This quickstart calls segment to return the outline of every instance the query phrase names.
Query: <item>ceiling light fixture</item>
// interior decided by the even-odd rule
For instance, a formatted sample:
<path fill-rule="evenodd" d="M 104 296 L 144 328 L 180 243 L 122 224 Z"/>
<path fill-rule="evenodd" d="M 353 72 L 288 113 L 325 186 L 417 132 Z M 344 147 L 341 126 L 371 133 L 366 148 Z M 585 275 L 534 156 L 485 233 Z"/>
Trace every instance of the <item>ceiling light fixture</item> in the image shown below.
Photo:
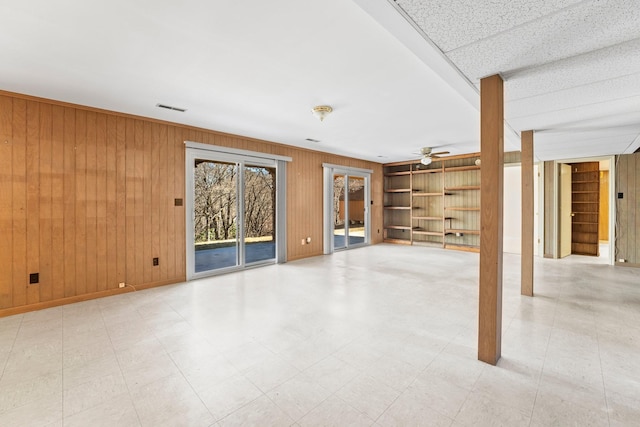
<path fill-rule="evenodd" d="M 420 163 L 426 166 L 432 163 L 432 158 L 429 156 L 424 156 L 420 161 Z"/>
<path fill-rule="evenodd" d="M 325 117 L 333 111 L 332 107 L 327 105 L 319 105 L 321 106 L 317 106 L 313 107 L 311 111 L 312 111 L 313 115 L 317 117 L 320 121 L 323 121 Z"/>

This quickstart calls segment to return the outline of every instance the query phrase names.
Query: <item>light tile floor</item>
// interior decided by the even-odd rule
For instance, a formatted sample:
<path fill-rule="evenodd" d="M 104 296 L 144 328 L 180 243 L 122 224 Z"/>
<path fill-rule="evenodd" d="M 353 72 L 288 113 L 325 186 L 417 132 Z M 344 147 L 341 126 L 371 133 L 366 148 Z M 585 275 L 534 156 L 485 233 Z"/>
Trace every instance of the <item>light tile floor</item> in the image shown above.
<path fill-rule="evenodd" d="M 437 426 L 637 426 L 640 419 L 640 270 L 589 263 L 595 259 L 573 256 L 563 260 L 536 259 L 536 298 L 519 296 L 519 257 L 505 254 L 504 290 L 503 357 L 495 368 L 476 360 L 478 255 L 430 248 L 379 245 L 340 253 L 24 314 L 0 319 L 0 426 L 232 426 L 236 425 Z"/>

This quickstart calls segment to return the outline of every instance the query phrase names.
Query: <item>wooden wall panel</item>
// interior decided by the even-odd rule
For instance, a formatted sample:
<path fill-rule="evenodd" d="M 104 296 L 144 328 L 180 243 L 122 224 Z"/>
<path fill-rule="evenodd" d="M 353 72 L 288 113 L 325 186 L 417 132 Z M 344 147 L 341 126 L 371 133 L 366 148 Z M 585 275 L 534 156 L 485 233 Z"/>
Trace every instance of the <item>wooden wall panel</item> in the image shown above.
<path fill-rule="evenodd" d="M 615 240 L 615 245 L 611 245 L 616 249 L 615 257 L 616 263 L 622 258 L 626 261 L 619 265 L 628 265 L 640 267 L 640 172 L 637 171 L 640 167 L 640 153 L 624 155 L 619 157 L 616 169 L 616 192 L 624 194 L 622 199 L 616 199 L 617 224 Z"/>
<path fill-rule="evenodd" d="M 13 119 L 13 99 L 6 96 L 0 96 L 0 237 L 0 282 L 0 309 L 12 307 L 13 303 L 12 299 L 13 293 L 13 261 L 12 257 L 13 243 L 13 199 L 12 192 L 13 178 L 12 171 L 13 131 L 12 127 Z"/>
<path fill-rule="evenodd" d="M 185 206 L 174 206 L 174 199 L 185 199 L 185 140 L 207 143 L 293 157 L 288 165 L 287 188 L 287 247 L 289 260 L 322 254 L 322 162 L 375 170 L 372 176 L 372 243 L 382 242 L 382 168 L 380 164 L 168 123 L 9 93 L 0 91 L 0 278 L 0 315 L 110 294 L 118 291 L 120 281 L 140 288 L 185 280 Z M 28 285 L 29 273 L 40 273 L 40 284 Z M 311 236 L 311 244 L 301 245 L 300 240 Z M 152 257 L 159 257 L 159 267 L 152 266 Z"/>
<path fill-rule="evenodd" d="M 39 165 L 39 188 L 36 193 L 39 198 L 39 232 L 35 239 L 38 243 L 39 247 L 38 255 L 40 279 L 38 301 L 49 301 L 53 299 L 53 288 L 52 284 L 53 268 L 52 258 L 53 234 L 53 184 L 52 163 L 53 159 L 52 152 L 52 119 L 52 106 L 47 104 L 39 104 Z"/>
<path fill-rule="evenodd" d="M 12 153 L 12 206 L 13 210 L 12 217 L 13 243 L 12 250 L 13 273 L 12 278 L 13 290 L 12 303 L 14 305 L 26 305 L 26 292 L 28 275 L 26 261 L 27 254 L 26 249 L 27 244 L 26 197 L 26 100 L 18 99 L 13 102 L 12 137 L 13 148 Z"/>
<path fill-rule="evenodd" d="M 89 111 L 86 118 L 86 174 L 85 178 L 86 198 L 86 238 L 85 242 L 87 255 L 86 264 L 86 272 L 85 279 L 86 293 L 95 293 L 97 290 L 97 265 L 98 261 L 97 256 L 97 201 L 98 197 L 97 188 L 97 177 L 100 166 L 97 157 L 97 118 L 95 112 Z M 104 194 L 100 192 L 100 198 Z"/>
<path fill-rule="evenodd" d="M 65 238 L 64 234 L 65 226 L 65 201 L 64 197 L 65 179 L 65 163 L 64 136 L 65 108 L 55 105 L 52 108 L 52 139 L 51 146 L 52 191 L 51 195 L 52 201 L 52 235 L 50 248 L 43 248 L 43 252 L 49 249 L 52 255 L 52 264 L 51 285 L 52 291 L 51 300 L 58 300 L 65 297 L 65 266 L 64 262 L 65 252 Z"/>
<path fill-rule="evenodd" d="M 27 104 L 26 129 L 25 165 L 26 187 L 26 209 L 25 213 L 27 229 L 26 240 L 26 266 L 27 274 L 35 272 L 41 273 L 45 281 L 48 271 L 40 271 L 40 258 L 39 254 L 40 244 L 40 172 L 40 103 L 28 100 Z M 40 285 L 29 285 L 26 281 L 26 304 L 38 303 L 40 299 Z"/>
<path fill-rule="evenodd" d="M 97 168 L 96 173 L 96 231 L 95 237 L 96 247 L 96 263 L 97 267 L 96 276 L 96 291 L 105 291 L 108 285 L 107 274 L 108 235 L 107 220 L 108 189 L 107 184 L 108 151 L 107 142 L 107 124 L 105 115 L 98 115 L 96 118 L 96 164 Z"/>

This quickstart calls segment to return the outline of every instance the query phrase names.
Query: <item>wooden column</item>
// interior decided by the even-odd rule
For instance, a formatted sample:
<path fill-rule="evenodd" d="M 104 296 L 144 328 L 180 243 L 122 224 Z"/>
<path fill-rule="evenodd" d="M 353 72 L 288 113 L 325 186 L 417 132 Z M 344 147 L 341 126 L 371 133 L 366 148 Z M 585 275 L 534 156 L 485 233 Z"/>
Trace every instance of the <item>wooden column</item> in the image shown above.
<path fill-rule="evenodd" d="M 534 236 L 534 175 L 533 168 L 534 164 L 533 157 L 533 130 L 521 132 L 521 159 L 522 211 L 521 238 L 521 294 L 527 296 L 533 296 L 533 277 L 534 273 L 533 268 Z"/>
<path fill-rule="evenodd" d="M 502 307 L 503 238 L 503 208 L 504 136 L 503 81 L 498 74 L 481 79 L 480 87 L 481 105 L 480 109 L 481 129 L 480 133 L 481 153 L 481 225 L 479 291 L 479 314 L 478 359 L 495 366 L 501 355 Z"/>

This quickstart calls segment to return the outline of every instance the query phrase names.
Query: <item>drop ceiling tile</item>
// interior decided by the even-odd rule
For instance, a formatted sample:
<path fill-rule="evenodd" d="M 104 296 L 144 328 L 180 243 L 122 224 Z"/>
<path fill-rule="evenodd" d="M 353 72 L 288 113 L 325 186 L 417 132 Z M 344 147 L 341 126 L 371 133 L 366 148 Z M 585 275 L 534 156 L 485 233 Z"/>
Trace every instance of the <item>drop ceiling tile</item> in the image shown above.
<path fill-rule="evenodd" d="M 621 153 L 634 141 L 636 136 L 632 135 L 625 135 L 596 139 L 586 140 L 578 138 L 574 138 L 569 134 L 565 135 L 560 142 L 554 138 L 548 138 L 543 134 L 536 134 L 534 137 L 534 149 L 536 157 L 542 160 L 567 159 L 574 158 L 591 157 L 612 155 Z"/>
<path fill-rule="evenodd" d="M 519 118 L 550 112 L 556 112 L 561 115 L 574 108 L 595 104 L 606 104 L 613 101 L 640 96 L 640 72 L 615 79 L 600 81 L 594 83 L 529 97 L 513 100 L 510 82 L 505 87 L 506 99 L 505 116 L 508 121 Z M 635 119 L 638 120 L 638 114 Z"/>
<path fill-rule="evenodd" d="M 580 90 L 582 86 L 595 82 L 610 81 L 617 78 L 634 76 L 617 82 L 617 86 L 629 84 L 640 81 L 638 74 L 640 73 L 640 38 L 628 42 L 612 46 L 567 59 L 528 69 L 505 76 L 508 94 L 511 101 L 574 87 Z M 611 89 L 603 87 L 606 92 Z"/>
<path fill-rule="evenodd" d="M 497 0 L 489 1 L 467 0 L 460 0 L 444 2 L 440 0 L 396 0 L 396 2 L 431 39 L 442 51 L 447 52 L 526 23 L 580 2 L 580 0 Z"/>
<path fill-rule="evenodd" d="M 472 82 L 486 76 L 498 73 L 509 74 L 525 68 L 556 61 L 628 41 L 640 37 L 640 8 L 634 0 L 617 0 L 597 1 L 593 0 L 528 23 L 447 53 L 447 55 Z"/>
<path fill-rule="evenodd" d="M 640 111 L 640 96 L 633 96 L 635 97 L 625 98 L 603 103 L 580 106 L 566 110 L 561 111 L 548 111 L 538 114 L 516 118 L 508 119 L 508 123 L 517 131 L 528 130 L 532 129 L 535 130 L 564 128 L 574 126 L 583 126 L 588 125 L 592 120 L 602 124 L 606 123 L 606 118 L 614 120 L 617 115 L 624 115 L 634 112 Z"/>

